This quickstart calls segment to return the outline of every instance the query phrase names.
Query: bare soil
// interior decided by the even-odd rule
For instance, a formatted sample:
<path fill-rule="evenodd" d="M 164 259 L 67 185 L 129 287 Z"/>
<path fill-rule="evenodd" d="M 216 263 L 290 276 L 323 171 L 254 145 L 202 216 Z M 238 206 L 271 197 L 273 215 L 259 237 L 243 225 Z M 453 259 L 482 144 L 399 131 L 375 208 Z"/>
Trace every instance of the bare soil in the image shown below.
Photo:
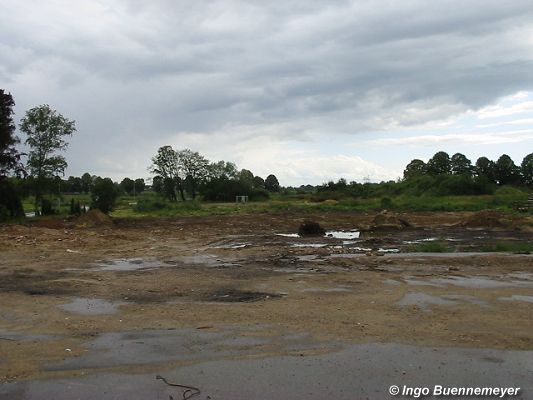
<path fill-rule="evenodd" d="M 532 242 L 532 216 L 497 219 L 492 215 L 486 228 L 473 213 L 413 213 L 400 215 L 410 229 L 372 230 L 375 214 L 324 213 L 315 215 L 275 214 L 105 221 L 101 224 L 56 221 L 48 226 L 0 226 L 0 382 L 16 381 L 79 374 L 81 370 L 50 371 L 47 366 L 88 353 L 87 343 L 105 333 L 116 332 L 190 328 L 205 331 L 230 326 L 257 326 L 256 335 L 307 333 L 317 340 L 334 340 L 352 343 L 396 343 L 416 345 L 533 350 L 533 308 L 528 299 L 533 298 L 533 256 L 525 254 L 477 253 L 478 248 L 490 242 Z M 327 230 L 364 230 L 357 241 L 323 237 L 301 238 L 277 235 L 296 233 L 304 219 L 316 221 Z M 73 313 L 59 307 L 78 298 L 99 299 L 118 304 L 116 313 Z M 457 252 L 438 254 L 408 253 L 413 242 L 436 239 L 446 241 Z"/>

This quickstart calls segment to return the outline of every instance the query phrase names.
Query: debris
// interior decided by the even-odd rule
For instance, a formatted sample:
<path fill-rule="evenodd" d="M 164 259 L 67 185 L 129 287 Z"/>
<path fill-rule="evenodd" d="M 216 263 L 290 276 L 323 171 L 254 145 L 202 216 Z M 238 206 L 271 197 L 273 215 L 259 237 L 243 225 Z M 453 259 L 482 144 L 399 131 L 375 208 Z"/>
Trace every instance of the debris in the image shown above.
<path fill-rule="evenodd" d="M 166 385 L 180 388 L 185 389 L 182 395 L 183 400 L 187 400 L 191 398 L 200 394 L 201 393 L 200 389 L 199 389 L 195 387 L 168 382 L 164 377 L 160 375 L 156 375 L 156 379 L 162 380 Z"/>
<path fill-rule="evenodd" d="M 301 236 L 323 236 L 326 234 L 326 230 L 317 222 L 308 220 L 302 223 L 299 228 L 298 233 Z"/>
<path fill-rule="evenodd" d="M 461 222 L 457 225 L 469 228 L 501 228 L 509 226 L 512 222 L 510 220 L 505 218 L 502 214 L 496 211 L 486 210 L 474 214 L 464 221 Z"/>

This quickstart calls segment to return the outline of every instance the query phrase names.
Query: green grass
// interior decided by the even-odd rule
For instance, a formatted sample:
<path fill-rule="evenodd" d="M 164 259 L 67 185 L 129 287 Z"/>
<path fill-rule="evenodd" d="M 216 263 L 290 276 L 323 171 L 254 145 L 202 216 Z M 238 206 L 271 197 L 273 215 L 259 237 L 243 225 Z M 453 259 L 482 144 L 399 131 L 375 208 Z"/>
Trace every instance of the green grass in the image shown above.
<path fill-rule="evenodd" d="M 443 253 L 452 252 L 452 249 L 447 245 L 443 243 L 435 241 L 430 242 L 425 242 L 412 245 L 409 249 L 410 252 L 437 253 Z"/>
<path fill-rule="evenodd" d="M 528 254 L 533 252 L 533 243 L 529 243 L 521 242 L 520 243 L 514 242 L 499 242 L 492 244 L 486 245 L 481 247 L 481 250 L 485 252 L 498 252 L 521 253 L 526 253 Z"/>

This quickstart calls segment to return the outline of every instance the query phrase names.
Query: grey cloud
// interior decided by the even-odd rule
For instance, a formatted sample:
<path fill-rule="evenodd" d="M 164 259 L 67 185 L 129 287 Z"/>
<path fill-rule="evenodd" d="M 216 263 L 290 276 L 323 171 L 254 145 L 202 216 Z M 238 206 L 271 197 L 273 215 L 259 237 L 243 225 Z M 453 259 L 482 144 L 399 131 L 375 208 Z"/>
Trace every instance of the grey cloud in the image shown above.
<path fill-rule="evenodd" d="M 169 0 L 143 1 L 136 0 L 56 2 L 5 0 L 0 18 L 0 86 L 12 91 L 20 107 L 48 102 L 69 113 L 90 138 L 74 139 L 93 149 L 100 137 L 117 141 L 146 140 L 147 136 L 161 141 L 177 132 L 216 132 L 224 127 L 269 126 L 280 126 L 279 135 L 305 139 L 308 131 L 353 133 L 395 125 L 414 125 L 472 108 L 479 108 L 512 91 L 531 89 L 533 80 L 533 51 L 531 43 L 516 37 L 529 37 L 533 31 L 533 6 L 530 1 L 363 1 L 257 1 L 247 0 L 178 2 Z M 430 107 L 429 112 L 406 115 L 405 109 Z"/>

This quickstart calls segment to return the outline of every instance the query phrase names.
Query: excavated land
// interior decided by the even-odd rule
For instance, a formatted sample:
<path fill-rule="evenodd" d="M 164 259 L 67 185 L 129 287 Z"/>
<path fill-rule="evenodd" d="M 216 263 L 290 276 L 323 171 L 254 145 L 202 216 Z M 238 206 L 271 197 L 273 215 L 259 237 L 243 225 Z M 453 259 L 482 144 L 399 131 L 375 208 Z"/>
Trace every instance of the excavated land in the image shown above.
<path fill-rule="evenodd" d="M 322 398 L 325 394 L 345 398 L 336 390 L 345 383 L 307 390 L 319 381 L 323 367 L 315 366 L 313 383 L 272 377 L 275 371 L 306 370 L 290 363 L 307 358 L 311 366 L 335 353 L 347 363 L 342 371 L 350 371 L 350 362 L 361 363 L 364 355 L 347 355 L 352 346 L 379 346 L 364 348 L 377 356 L 364 367 L 381 371 L 391 364 L 389 378 L 368 380 L 376 392 L 361 384 L 357 398 L 383 398 L 390 378 L 421 379 L 420 370 L 459 351 L 457 359 L 448 360 L 449 373 L 466 359 L 505 369 L 506 356 L 527 355 L 518 365 L 513 384 L 527 386 L 533 367 L 533 256 L 529 254 L 487 253 L 482 249 L 497 243 L 531 243 L 533 239 L 533 216 L 464 213 L 408 213 L 397 215 L 326 213 L 304 216 L 293 213 L 224 216 L 110 220 L 100 216 L 68 221 L 59 220 L 0 226 L 0 399 L 64 398 L 53 388 L 81 382 L 73 398 L 182 398 L 154 376 L 164 372 L 176 379 L 185 377 L 203 392 L 198 398 L 278 398 L 275 390 L 284 385 L 293 387 L 287 398 Z M 228 382 L 227 376 L 217 384 L 215 371 L 237 370 L 243 376 L 265 360 L 269 360 L 270 380 L 279 381 L 275 388 L 265 389 L 258 383 L 240 384 L 242 391 L 216 392 Z M 297 232 L 303 220 L 317 221 L 327 231 L 325 236 L 298 237 Z M 431 242 L 445 243 L 450 253 L 417 253 L 418 245 Z M 400 363 L 416 353 L 421 359 L 411 372 L 411 362 Z M 212 388 L 208 397 L 205 386 Z"/>

